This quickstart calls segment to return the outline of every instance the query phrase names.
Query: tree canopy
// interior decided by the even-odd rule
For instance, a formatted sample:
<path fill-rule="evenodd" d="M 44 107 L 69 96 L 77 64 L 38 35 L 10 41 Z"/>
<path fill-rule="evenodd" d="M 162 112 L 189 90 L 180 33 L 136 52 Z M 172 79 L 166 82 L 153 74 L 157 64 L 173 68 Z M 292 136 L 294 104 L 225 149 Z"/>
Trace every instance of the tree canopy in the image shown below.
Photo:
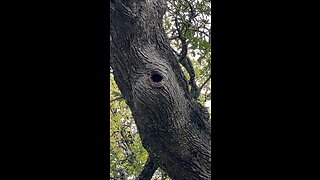
<path fill-rule="evenodd" d="M 205 0 L 198 0 L 194 1 L 188 0 L 167 0 L 167 10 L 163 18 L 163 27 L 172 49 L 188 82 L 188 87 L 193 98 L 208 108 L 209 113 L 211 113 L 211 32 L 211 1 Z M 136 179 L 144 168 L 148 158 L 148 154 L 142 145 L 138 131 L 131 112 L 114 79 L 113 69 L 110 67 L 110 157 L 110 179 Z M 159 167 L 153 175 L 152 179 L 169 179 L 171 178 Z"/>

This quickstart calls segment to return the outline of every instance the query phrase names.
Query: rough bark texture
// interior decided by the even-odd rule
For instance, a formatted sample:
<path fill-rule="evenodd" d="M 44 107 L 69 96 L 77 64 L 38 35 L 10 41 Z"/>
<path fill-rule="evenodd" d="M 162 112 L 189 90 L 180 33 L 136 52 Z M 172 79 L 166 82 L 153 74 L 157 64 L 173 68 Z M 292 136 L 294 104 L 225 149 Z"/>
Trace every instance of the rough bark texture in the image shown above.
<path fill-rule="evenodd" d="M 144 147 L 155 161 L 158 166 L 163 170 L 173 179 L 190 179 L 205 180 L 211 178 L 211 124 L 207 110 L 194 100 L 192 98 L 189 92 L 187 82 L 167 40 L 162 25 L 162 18 L 165 12 L 166 5 L 164 0 L 113 0 L 111 3 L 111 14 L 110 18 L 111 24 L 111 44 L 110 49 L 111 55 L 110 60 L 116 82 L 121 92 L 132 112 Z"/>

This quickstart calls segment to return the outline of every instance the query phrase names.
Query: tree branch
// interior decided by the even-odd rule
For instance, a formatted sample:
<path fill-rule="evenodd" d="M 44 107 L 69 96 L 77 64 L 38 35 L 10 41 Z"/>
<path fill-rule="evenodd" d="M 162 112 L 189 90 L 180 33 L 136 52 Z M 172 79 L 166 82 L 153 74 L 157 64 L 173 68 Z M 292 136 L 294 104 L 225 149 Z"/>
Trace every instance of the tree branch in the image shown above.
<path fill-rule="evenodd" d="M 191 85 L 191 88 L 190 93 L 193 98 L 196 99 L 200 96 L 200 91 L 196 83 L 195 78 L 195 73 L 194 68 L 190 59 L 187 54 L 188 52 L 188 43 L 184 33 L 186 33 L 190 29 L 192 25 L 192 21 L 196 16 L 194 8 L 191 2 L 187 1 L 186 1 L 190 10 L 190 14 L 187 22 L 186 23 L 182 22 L 182 27 L 179 27 L 178 18 L 178 12 L 176 12 L 175 23 L 176 29 L 178 33 L 178 35 L 174 37 L 177 38 L 181 41 L 181 51 L 178 55 L 179 58 L 178 61 L 187 71 L 190 77 L 189 81 L 189 85 Z M 183 34 L 182 30 L 185 30 Z M 192 33 L 196 32 L 194 31 L 194 29 Z"/>
<path fill-rule="evenodd" d="M 157 170 L 158 166 L 152 159 L 150 156 L 149 156 L 144 166 L 144 169 L 142 171 L 136 179 L 137 180 L 151 180 L 152 177 L 155 171 Z"/>
<path fill-rule="evenodd" d="M 179 58 L 178 62 L 184 66 L 184 67 L 187 71 L 190 77 L 189 82 L 189 83 L 191 86 L 191 96 L 196 99 L 200 96 L 199 91 L 197 85 L 195 81 L 195 73 L 194 68 L 189 57 L 187 56 L 188 48 L 188 44 L 179 27 L 177 17 L 175 19 L 175 25 L 177 29 L 178 33 L 178 37 L 180 40 L 182 45 L 181 47 L 181 51 L 179 55 L 178 54 Z"/>
<path fill-rule="evenodd" d="M 211 78 L 211 73 L 210 75 L 202 85 L 200 86 L 199 91 L 201 91 L 201 90 L 204 86 Z"/>
<path fill-rule="evenodd" d="M 110 103 L 111 103 L 118 100 L 123 99 L 123 96 L 119 96 L 121 97 L 118 97 L 110 101 Z"/>

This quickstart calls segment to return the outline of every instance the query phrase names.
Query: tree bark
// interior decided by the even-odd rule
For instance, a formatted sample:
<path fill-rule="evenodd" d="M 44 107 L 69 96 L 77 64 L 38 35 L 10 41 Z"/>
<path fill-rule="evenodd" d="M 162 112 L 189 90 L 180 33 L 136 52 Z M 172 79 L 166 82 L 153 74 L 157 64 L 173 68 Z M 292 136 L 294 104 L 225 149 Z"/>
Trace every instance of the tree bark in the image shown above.
<path fill-rule="evenodd" d="M 150 156 L 149 156 L 146 162 L 142 171 L 136 179 L 137 180 L 151 180 L 154 173 L 157 169 L 158 167 L 154 161 L 155 160 L 152 160 Z"/>
<path fill-rule="evenodd" d="M 162 19 L 166 9 L 166 5 L 164 0 L 111 0 L 110 17 L 111 26 L 110 33 L 110 61 L 116 82 L 123 96 L 131 110 L 135 121 L 144 147 L 155 161 L 157 165 L 173 179 L 191 179 L 202 180 L 211 179 L 211 122 L 207 110 L 192 98 L 188 89 L 187 81 L 173 52 L 165 35 L 162 25 Z"/>

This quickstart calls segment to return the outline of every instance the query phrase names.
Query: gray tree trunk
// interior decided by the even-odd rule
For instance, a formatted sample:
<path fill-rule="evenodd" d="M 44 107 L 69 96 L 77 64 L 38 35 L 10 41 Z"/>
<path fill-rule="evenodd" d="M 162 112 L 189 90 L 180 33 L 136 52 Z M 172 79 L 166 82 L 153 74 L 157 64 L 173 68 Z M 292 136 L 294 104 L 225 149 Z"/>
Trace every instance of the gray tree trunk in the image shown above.
<path fill-rule="evenodd" d="M 162 20 L 166 7 L 165 0 L 111 0 L 110 16 L 111 28 L 110 61 L 116 82 L 121 92 L 132 112 L 135 121 L 144 147 L 157 165 L 169 175 L 173 179 L 190 179 L 205 180 L 211 178 L 211 122 L 207 110 L 192 98 L 189 91 L 186 79 L 177 60 L 174 55 L 165 35 L 162 25 Z"/>

